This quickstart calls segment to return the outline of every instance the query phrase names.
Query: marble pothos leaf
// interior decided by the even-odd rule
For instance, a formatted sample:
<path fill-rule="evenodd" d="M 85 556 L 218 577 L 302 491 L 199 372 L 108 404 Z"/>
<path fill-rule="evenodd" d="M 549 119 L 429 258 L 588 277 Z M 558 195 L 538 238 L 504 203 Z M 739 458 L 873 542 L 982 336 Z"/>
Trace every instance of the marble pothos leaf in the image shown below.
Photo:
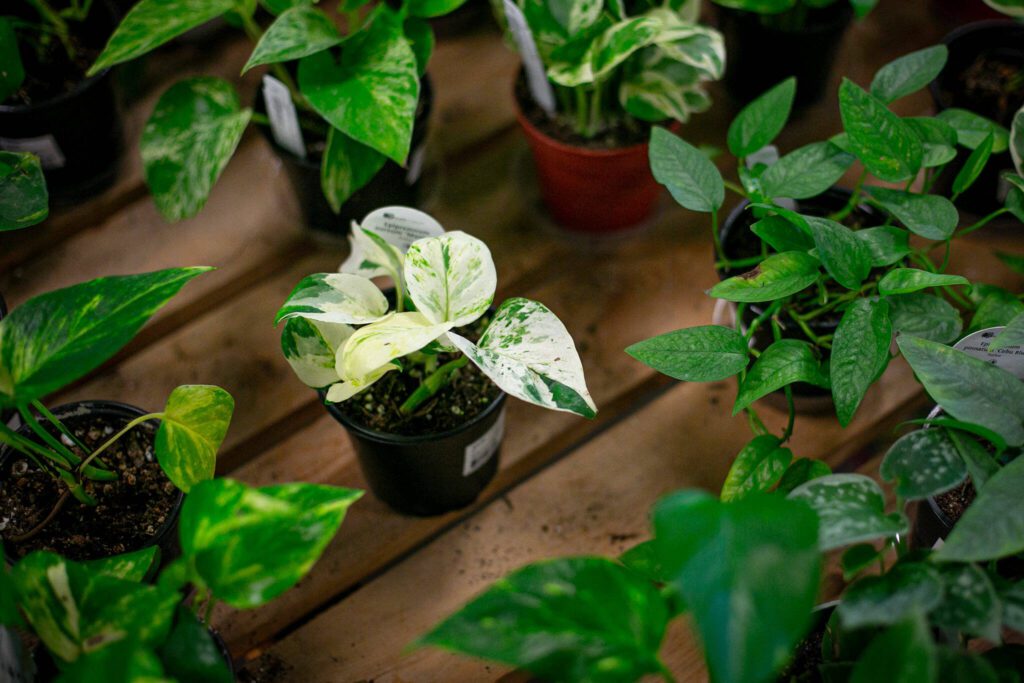
<path fill-rule="evenodd" d="M 126 15 L 112 35 L 103 51 L 89 70 L 88 75 L 93 75 L 104 69 L 119 63 L 134 59 L 145 54 L 178 36 L 227 12 L 235 6 L 237 0 L 139 0 Z"/>
<path fill-rule="evenodd" d="M 387 276 L 397 283 L 404 283 L 403 277 L 405 256 L 403 252 L 374 232 L 353 223 L 349 238 L 350 248 L 350 255 L 339 267 L 340 272 L 358 275 L 367 278 Z"/>
<path fill-rule="evenodd" d="M 332 126 L 328 134 L 327 145 L 321 164 L 321 188 L 333 211 L 339 214 L 343 204 L 357 191 L 366 185 L 380 170 L 384 165 L 386 157 L 372 148 L 346 135 Z"/>
<path fill-rule="evenodd" d="M 15 309 L 0 322 L 0 404 L 16 402 L 27 403 L 64 386 L 99 366 L 124 346 L 151 316 L 172 298 L 191 279 L 211 269 L 203 267 L 170 269 L 135 275 L 105 277 L 53 291 L 34 297 Z"/>
<path fill-rule="evenodd" d="M 392 361 L 422 348 L 455 326 L 451 323 L 433 323 L 419 311 L 392 313 L 377 322 L 358 328 L 348 339 L 337 355 L 336 368 L 340 377 L 345 380 L 364 384 L 370 376 L 386 366 Z"/>
<path fill-rule="evenodd" d="M 880 474 L 885 481 L 897 481 L 897 493 L 906 500 L 919 500 L 952 489 L 967 477 L 967 468 L 954 443 L 945 429 L 931 428 L 918 430 L 905 435 L 895 442 L 886 454 L 880 467 Z"/>
<path fill-rule="evenodd" d="M 377 286 L 366 277 L 349 273 L 316 273 L 303 278 L 297 285 L 276 315 L 275 324 L 288 319 L 298 317 L 324 322 L 346 324 L 368 324 L 379 320 L 389 313 L 387 299 Z"/>
<path fill-rule="evenodd" d="M 492 302 L 496 286 L 496 271 L 490 251 L 482 241 L 461 231 L 452 231 L 439 236 L 420 239 L 411 245 L 405 256 L 404 273 L 408 294 L 420 312 L 433 324 L 447 323 L 451 327 L 468 325 L 485 313 Z"/>
<path fill-rule="evenodd" d="M 872 478 L 859 474 L 842 473 L 829 475 L 812 480 L 796 488 L 789 494 L 789 498 L 806 502 L 817 512 L 820 523 L 819 548 L 826 551 L 855 543 L 907 533 L 908 527 L 907 519 L 899 514 L 887 515 L 884 511 L 884 497 L 878 484 Z"/>
<path fill-rule="evenodd" d="M 984 570 L 974 564 L 945 564 L 938 566 L 943 586 L 942 599 L 929 615 L 931 621 L 940 628 L 982 637 L 996 643 L 1000 642 L 1000 632 L 1002 620 L 1002 606 L 999 597 Z"/>
<path fill-rule="evenodd" d="M 401 23 L 393 11 L 377 11 L 371 23 L 344 41 L 339 60 L 332 50 L 325 50 L 304 58 L 299 62 L 298 75 L 299 88 L 312 107 L 333 126 L 355 140 L 374 149 L 399 164 L 404 164 L 409 153 L 415 112 L 419 95 L 419 73 L 416 57 L 403 32 Z"/>
<path fill-rule="evenodd" d="M 140 147 L 145 178 L 160 212 L 167 219 L 173 221 L 193 216 L 204 206 L 214 184 L 232 156 L 252 115 L 251 109 L 240 109 L 238 96 L 231 84 L 224 80 L 210 77 L 198 77 L 180 81 L 169 88 L 160 98 L 142 133 Z"/>
<path fill-rule="evenodd" d="M 427 20 L 417 17 L 407 17 L 403 23 L 403 32 L 411 47 L 415 56 L 420 77 L 425 74 L 435 47 L 435 38 L 432 27 Z"/>
<path fill-rule="evenodd" d="M 25 152 L 14 152 L 0 151 L 0 232 L 25 228 L 45 220 L 48 215 L 48 191 L 39 159 L 36 155 Z"/>
<path fill-rule="evenodd" d="M 323 485 L 296 483 L 255 488 L 230 479 L 219 478 L 199 483 L 186 498 L 180 514 L 179 529 L 182 551 L 195 581 L 209 588 L 217 598 L 236 608 L 250 608 L 263 604 L 293 586 L 307 573 L 336 533 L 349 507 L 362 496 L 363 491 Z"/>
<path fill-rule="evenodd" d="M 284 357 L 300 380 L 306 385 L 316 389 L 323 388 L 340 380 L 336 367 L 336 355 L 338 350 L 354 332 L 354 328 L 346 324 L 317 321 L 299 317 L 295 317 L 287 320 L 282 331 L 281 344 Z"/>
<path fill-rule="evenodd" d="M 695 78 L 696 71 L 690 66 L 669 58 L 656 46 L 650 46 L 651 57 L 644 56 L 645 62 L 634 70 L 629 71 L 618 88 L 619 103 L 634 117 L 654 123 L 671 119 L 681 122 L 687 122 L 692 114 L 706 110 L 711 103 L 700 81 Z"/>
<path fill-rule="evenodd" d="M 596 415 L 596 407 L 586 386 L 582 365 L 572 339 L 562 322 L 541 303 L 522 298 L 511 298 L 502 304 L 477 344 L 451 332 L 447 338 L 504 391 L 522 400 L 547 408 L 575 413 L 590 418 Z"/>
<path fill-rule="evenodd" d="M 217 453 L 226 435 L 234 409 L 234 399 L 228 392 L 216 386 L 204 385 L 182 385 L 173 390 L 161 415 L 161 422 L 155 438 L 155 453 L 163 471 L 174 484 L 185 493 L 202 480 L 213 479 Z"/>
<path fill-rule="evenodd" d="M 309 5 L 299 4 L 284 11 L 269 26 L 260 39 L 242 70 L 243 74 L 255 66 L 299 59 L 340 44 L 343 40 L 333 21 L 320 10 Z"/>

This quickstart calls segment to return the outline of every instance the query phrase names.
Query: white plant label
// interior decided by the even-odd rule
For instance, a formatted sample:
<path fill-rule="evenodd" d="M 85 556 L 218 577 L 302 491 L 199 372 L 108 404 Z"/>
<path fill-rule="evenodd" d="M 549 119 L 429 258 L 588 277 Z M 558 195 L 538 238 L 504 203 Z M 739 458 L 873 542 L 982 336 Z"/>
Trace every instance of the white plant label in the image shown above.
<path fill-rule="evenodd" d="M 991 342 L 1005 327 L 1000 326 L 983 329 L 966 336 L 955 344 L 954 348 L 981 360 L 988 362 L 1024 380 L 1024 349 L 1020 346 L 1013 346 L 991 351 L 988 348 Z"/>
<path fill-rule="evenodd" d="M 746 157 L 746 165 L 748 169 L 753 169 L 759 162 L 769 166 L 775 164 L 780 158 L 779 152 L 776 146 L 769 144 Z"/>
<path fill-rule="evenodd" d="M 263 94 L 272 134 L 278 145 L 301 158 L 306 158 L 306 149 L 299 124 L 298 115 L 289 90 L 282 82 L 270 75 L 264 75 L 263 80 Z"/>
<path fill-rule="evenodd" d="M 509 28 L 517 45 L 522 60 L 528 86 L 535 101 L 545 112 L 550 118 L 555 112 L 555 98 L 553 89 L 548 79 L 535 42 L 522 11 L 512 0 L 503 0 L 503 5 Z"/>
<path fill-rule="evenodd" d="M 463 475 L 465 477 L 469 476 L 485 465 L 497 453 L 504 435 L 505 417 L 505 410 L 503 406 L 497 421 L 480 437 L 465 448 Z"/>
<path fill-rule="evenodd" d="M 426 153 L 426 145 L 422 144 L 414 149 L 410 155 L 408 165 L 405 181 L 407 185 L 411 186 L 416 183 L 422 174 Z"/>
<path fill-rule="evenodd" d="M 404 253 L 408 250 L 412 243 L 422 238 L 438 236 L 444 234 L 445 230 L 438 222 L 426 213 L 410 208 L 397 206 L 378 209 L 370 213 L 361 223 L 361 227 L 376 234 L 397 248 Z"/>
<path fill-rule="evenodd" d="M 43 169 L 50 170 L 63 168 L 66 164 L 66 158 L 53 135 L 47 134 L 42 136 L 26 138 L 8 138 L 0 137 L 0 149 L 11 152 L 27 152 L 38 156 Z"/>

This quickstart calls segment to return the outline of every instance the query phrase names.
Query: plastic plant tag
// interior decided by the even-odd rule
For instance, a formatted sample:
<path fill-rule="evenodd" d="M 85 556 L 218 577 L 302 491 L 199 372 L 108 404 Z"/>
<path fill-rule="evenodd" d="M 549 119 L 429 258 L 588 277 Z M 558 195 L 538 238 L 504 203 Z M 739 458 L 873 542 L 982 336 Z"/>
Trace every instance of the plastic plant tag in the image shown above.
<path fill-rule="evenodd" d="M 745 160 L 747 169 L 753 169 L 757 164 L 762 163 L 768 166 L 775 164 L 780 158 L 779 152 L 777 147 L 769 144 L 763 147 L 759 150 L 747 156 Z"/>
<path fill-rule="evenodd" d="M 953 348 L 979 359 L 990 363 L 1009 372 L 1018 378 L 1024 381 L 1024 348 L 1018 345 L 999 349 L 995 351 L 988 351 L 989 345 L 1005 327 L 999 326 L 980 330 L 968 335 L 956 343 Z"/>
<path fill-rule="evenodd" d="M 494 425 L 489 428 L 483 435 L 465 447 L 465 455 L 463 469 L 463 476 L 468 477 L 489 462 L 497 452 L 501 444 L 504 433 L 505 419 L 505 411 L 502 407 L 501 413 Z"/>
<path fill-rule="evenodd" d="M 413 242 L 423 238 L 440 236 L 445 233 L 444 229 L 435 219 L 423 212 L 410 208 L 398 206 L 380 208 L 367 215 L 361 224 L 361 227 L 374 233 L 403 252 L 407 251 Z"/>
<path fill-rule="evenodd" d="M 512 0 L 503 0 L 504 9 L 508 24 L 518 48 L 522 60 L 528 86 L 535 101 L 545 112 L 550 118 L 555 112 L 555 102 L 554 91 L 548 79 L 535 42 L 522 11 Z"/>
<path fill-rule="evenodd" d="M 270 75 L 264 75 L 263 80 L 263 94 L 273 136 L 278 145 L 301 158 L 306 158 L 306 148 L 303 140 L 296 110 L 288 88 L 282 82 Z"/>
<path fill-rule="evenodd" d="M 426 155 L 426 143 L 419 146 L 412 151 L 409 157 L 405 181 L 408 186 L 414 185 L 419 179 L 422 174 Z"/>
<path fill-rule="evenodd" d="M 62 168 L 66 165 L 66 159 L 56 140 L 53 135 L 47 134 L 42 136 L 27 138 L 8 138 L 0 137 L 0 149 L 12 152 L 27 152 L 38 156 L 43 169 L 50 170 Z"/>

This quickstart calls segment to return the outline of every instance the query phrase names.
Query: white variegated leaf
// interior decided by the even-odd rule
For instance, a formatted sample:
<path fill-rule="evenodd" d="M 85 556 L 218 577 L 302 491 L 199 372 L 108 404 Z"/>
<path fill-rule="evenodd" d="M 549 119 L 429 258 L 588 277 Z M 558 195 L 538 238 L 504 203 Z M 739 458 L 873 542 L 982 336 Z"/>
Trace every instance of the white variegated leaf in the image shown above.
<path fill-rule="evenodd" d="M 562 322 L 542 304 L 524 298 L 512 298 L 503 303 L 477 345 L 454 333 L 449 333 L 447 337 L 505 392 L 524 400 L 547 408 L 571 412 L 587 417 L 596 416 L 596 407 L 586 387 L 582 365 L 572 339 Z"/>
<path fill-rule="evenodd" d="M 350 325 L 325 322 L 296 317 L 287 320 L 282 332 L 281 345 L 285 358 L 301 381 L 308 386 L 318 389 L 339 381 L 340 378 L 336 370 L 336 352 L 355 331 Z"/>
<path fill-rule="evenodd" d="M 434 323 L 419 312 L 405 312 L 392 314 L 372 324 L 359 328 L 346 342 L 337 355 L 336 366 L 339 376 L 344 380 L 365 383 L 370 376 L 391 361 L 423 348 L 432 341 L 450 330 L 454 325 L 450 323 Z"/>
<path fill-rule="evenodd" d="M 364 378 L 352 380 L 344 380 L 331 385 L 328 389 L 326 396 L 326 401 L 330 403 L 338 403 L 347 400 L 353 396 L 364 390 L 376 382 L 389 372 L 400 368 L 396 363 L 389 363 L 373 371 Z"/>
<path fill-rule="evenodd" d="M 318 273 L 305 277 L 296 287 L 278 312 L 275 323 L 291 318 L 298 317 L 330 323 L 355 324 L 367 324 L 382 319 L 388 313 L 388 303 L 386 297 L 372 281 L 362 276 L 346 273 Z"/>
<path fill-rule="evenodd" d="M 662 23 L 662 29 L 653 40 L 667 56 L 681 63 L 692 66 L 704 74 L 706 78 L 716 80 L 722 77 L 725 67 L 725 51 L 724 40 L 721 34 L 713 29 L 694 23 L 683 21 L 673 11 L 666 9 L 658 9 L 650 11 L 647 16 L 657 17 Z"/>
<path fill-rule="evenodd" d="M 422 239 L 413 243 L 406 255 L 404 273 L 409 295 L 418 310 L 433 324 L 447 323 L 449 328 L 467 325 L 481 316 L 491 304 L 496 287 L 496 272 L 489 249 L 482 241 L 460 231 L 453 231 L 440 236 Z"/>
<path fill-rule="evenodd" d="M 665 58 L 657 47 L 650 47 L 650 51 L 655 54 L 656 60 L 645 63 L 644 68 L 637 70 L 625 78 L 619 88 L 619 101 L 631 115 L 642 120 L 656 122 L 669 118 L 685 123 L 692 114 L 704 111 L 710 107 L 711 101 L 701 84 L 699 73 L 691 66 Z"/>
<path fill-rule="evenodd" d="M 604 4 L 603 0 L 572 0 L 569 15 L 569 25 L 568 27 L 570 34 L 576 34 L 590 26 L 601 16 Z"/>
<path fill-rule="evenodd" d="M 404 262 L 404 253 L 372 231 L 364 229 L 353 221 L 349 238 L 351 249 L 350 255 L 341 265 L 338 271 L 368 278 L 387 276 L 398 282 L 402 274 Z"/>

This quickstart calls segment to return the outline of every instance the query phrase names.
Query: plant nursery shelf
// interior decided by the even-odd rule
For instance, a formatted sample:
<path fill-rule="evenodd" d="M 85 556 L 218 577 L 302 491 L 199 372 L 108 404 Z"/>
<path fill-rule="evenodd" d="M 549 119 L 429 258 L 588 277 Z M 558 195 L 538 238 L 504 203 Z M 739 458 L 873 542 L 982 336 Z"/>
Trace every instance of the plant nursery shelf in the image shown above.
<path fill-rule="evenodd" d="M 529 561 L 572 554 L 615 555 L 649 537 L 648 510 L 657 498 L 684 485 L 719 490 L 731 458 L 749 437 L 742 417 L 729 418 L 734 383 L 678 384 L 623 353 L 631 343 L 671 330 L 711 322 L 713 304 L 702 292 L 716 282 L 706 216 L 685 212 L 665 198 L 657 218 L 638 233 L 610 242 L 588 243 L 555 231 L 542 216 L 524 139 L 516 129 L 511 88 L 519 64 L 494 30 L 441 40 L 430 66 L 436 96 L 428 158 L 429 211 L 447 228 L 469 231 L 490 245 L 502 285 L 495 300 L 514 294 L 545 302 L 561 318 L 577 342 L 599 415 L 592 422 L 510 401 L 499 474 L 475 504 L 466 510 L 430 519 L 401 516 L 368 495 L 352 508 L 341 531 L 305 580 L 266 607 L 245 613 L 220 609 L 213 620 L 239 664 L 257 680 L 410 682 L 499 680 L 509 671 L 432 649 L 408 650 L 408 645 L 490 583 Z M 301 276 L 336 270 L 349 251 L 346 244 L 319 241 L 301 227 L 298 206 L 278 160 L 260 135 L 248 134 L 198 217 L 172 225 L 160 218 L 143 183 L 137 145 L 128 147 L 119 182 L 89 204 L 58 212 L 34 232 L 0 236 L 0 291 L 14 307 L 35 294 L 103 275 L 202 263 L 218 267 L 177 296 L 123 352 L 57 399 L 107 398 L 156 409 L 176 385 L 193 382 L 220 385 L 235 397 L 237 409 L 217 470 L 258 486 L 297 480 L 366 488 L 348 438 L 310 390 L 297 381 L 281 354 L 273 315 Z M 824 460 L 835 470 L 873 472 L 895 425 L 927 405 L 906 364 L 899 360 L 869 394 L 852 425 L 842 430 L 832 416 L 800 416 L 793 453 Z M 898 55 L 938 41 L 944 32 L 923 1 L 888 3 L 850 31 L 841 49 L 837 71 L 864 84 L 877 67 Z M 210 46 L 180 45 L 147 59 L 148 82 L 202 73 L 233 79 L 251 102 L 260 75 L 237 76 L 247 56 L 245 45 L 224 38 Z M 999 249 L 1020 252 L 1021 240 L 1009 234 L 972 238 L 960 248 L 952 270 L 996 285 L 1021 286 L 992 253 Z M 833 97 L 806 112 L 778 141 L 786 150 L 839 129 Z M 702 659 L 685 628 L 672 629 L 663 651 L 666 664 L 682 682 L 704 679 Z M 683 132 L 691 143 L 723 146 L 727 114 L 696 116 Z M 126 140 L 135 141 L 163 86 L 158 85 L 128 105 Z M 927 112 L 931 102 L 922 94 L 898 102 L 899 113 Z M 773 428 L 785 421 L 784 413 L 765 408 L 764 415 Z M 728 107 L 724 93 L 715 92 L 717 107 Z"/>

